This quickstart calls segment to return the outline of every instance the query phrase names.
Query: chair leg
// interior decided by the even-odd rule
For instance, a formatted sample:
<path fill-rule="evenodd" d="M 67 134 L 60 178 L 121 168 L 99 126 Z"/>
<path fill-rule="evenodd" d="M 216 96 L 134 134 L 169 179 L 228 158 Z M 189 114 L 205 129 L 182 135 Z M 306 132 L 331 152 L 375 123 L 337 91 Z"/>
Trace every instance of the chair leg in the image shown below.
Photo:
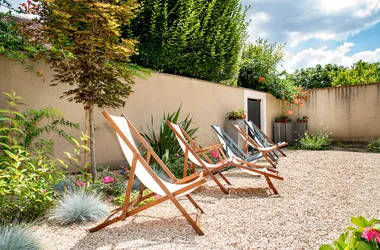
<path fill-rule="evenodd" d="M 275 194 L 279 194 L 277 190 L 274 186 L 272 182 L 268 176 L 266 175 L 265 174 L 265 178 L 267 182 L 269 187 L 271 188 L 274 193 Z"/>
<path fill-rule="evenodd" d="M 224 174 L 221 173 L 221 171 L 218 171 L 218 173 L 228 185 L 232 185 L 230 181 L 226 178 Z"/>
<path fill-rule="evenodd" d="M 286 155 L 281 149 L 277 149 L 282 155 L 286 157 Z"/>
<path fill-rule="evenodd" d="M 174 198 L 170 198 L 170 199 L 173 203 L 178 209 L 186 219 L 188 222 L 194 229 L 198 234 L 199 235 L 204 235 L 204 233 L 201 229 L 197 224 L 186 211 L 176 198 L 172 197 Z"/>
<path fill-rule="evenodd" d="M 219 187 L 225 194 L 229 194 L 229 192 L 220 182 L 215 176 L 216 175 L 212 174 L 210 176 Z"/>
<path fill-rule="evenodd" d="M 188 199 L 192 204 L 195 208 L 200 210 L 203 215 L 204 213 L 204 212 L 202 208 L 194 201 L 192 197 L 188 194 L 188 195 L 185 196 L 188 198 Z"/>

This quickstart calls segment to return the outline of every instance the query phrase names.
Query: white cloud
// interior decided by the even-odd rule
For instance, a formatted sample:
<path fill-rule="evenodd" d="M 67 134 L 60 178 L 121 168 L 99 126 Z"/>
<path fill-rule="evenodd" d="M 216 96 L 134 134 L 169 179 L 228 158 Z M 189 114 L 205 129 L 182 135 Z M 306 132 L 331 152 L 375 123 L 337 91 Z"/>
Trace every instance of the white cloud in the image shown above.
<path fill-rule="evenodd" d="M 333 0 L 335 1 L 327 0 L 320 0 L 320 4 L 319 8 L 323 11 L 329 13 L 338 13 L 344 10 L 349 10 L 353 11 L 354 14 L 359 17 L 365 17 L 370 15 L 374 12 L 380 8 L 380 2 L 377 0 Z"/>
<path fill-rule="evenodd" d="M 305 0 L 301 1 L 297 0 L 242 0 L 243 5 L 252 5 L 247 14 L 247 18 L 252 19 L 248 29 L 250 35 L 249 40 L 253 41 L 257 37 L 267 38 L 272 42 L 282 43 L 286 42 L 295 48 L 299 43 L 307 41 L 311 39 L 343 41 L 348 37 L 380 22 L 380 0 Z"/>
<path fill-rule="evenodd" d="M 324 46 L 318 49 L 314 49 L 310 48 L 295 54 L 288 53 L 285 58 L 284 68 L 289 72 L 293 72 L 295 69 L 307 67 L 314 67 L 318 64 L 325 65 L 330 63 L 345 66 L 350 66 L 357 61 L 362 60 L 369 62 L 380 62 L 380 47 L 373 51 L 365 51 L 359 52 L 350 56 L 346 55 L 355 44 L 345 42 L 344 44 L 332 50 L 328 50 L 326 46 Z"/>

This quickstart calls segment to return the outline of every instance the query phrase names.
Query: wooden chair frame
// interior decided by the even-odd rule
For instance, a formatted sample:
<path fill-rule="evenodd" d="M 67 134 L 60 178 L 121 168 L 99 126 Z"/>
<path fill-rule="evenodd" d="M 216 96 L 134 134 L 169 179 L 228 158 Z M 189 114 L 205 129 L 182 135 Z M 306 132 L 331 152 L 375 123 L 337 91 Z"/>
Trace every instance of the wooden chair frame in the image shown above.
<path fill-rule="evenodd" d="M 111 211 L 111 213 L 99 224 L 88 231 L 95 232 L 103 228 L 119 221 L 122 221 L 129 217 L 161 203 L 167 200 L 171 200 L 173 203 L 189 223 L 200 236 L 204 234 L 200 226 L 200 220 L 201 216 L 204 212 L 200 207 L 189 194 L 184 195 L 197 210 L 196 220 L 194 220 L 175 197 L 196 187 L 203 185 L 206 181 L 202 173 L 195 173 L 192 175 L 182 179 L 178 180 L 165 165 L 124 114 L 123 116 L 126 120 L 131 131 L 134 137 L 146 148 L 147 152 L 145 160 L 131 143 L 111 117 L 104 109 L 103 114 L 111 125 L 133 153 L 133 158 L 130 170 L 128 182 L 125 195 L 125 201 L 123 205 Z M 166 195 L 159 198 L 140 207 L 134 208 L 135 205 L 155 195 L 155 193 L 151 193 L 147 195 L 142 195 L 146 187 L 142 184 L 140 187 L 139 193 L 137 197 L 134 201 L 130 202 L 131 193 L 134 180 L 137 160 L 140 162 L 149 174 L 156 182 Z M 150 167 L 149 164 L 152 156 L 175 184 L 181 184 L 186 183 L 197 178 L 200 178 L 193 183 L 172 193 L 168 189 Z M 117 216 L 114 215 L 121 211 L 121 215 Z"/>
<path fill-rule="evenodd" d="M 276 195 L 278 192 L 271 181 L 269 177 L 274 178 L 279 180 L 283 180 L 283 177 L 279 176 L 277 170 L 271 168 L 259 166 L 259 165 L 252 163 L 233 157 L 227 158 L 223 151 L 223 146 L 220 144 L 201 149 L 198 145 L 186 132 L 183 128 L 179 127 L 181 131 L 185 138 L 180 135 L 169 121 L 166 121 L 167 125 L 171 128 L 173 132 L 180 141 L 184 144 L 186 148 L 184 153 L 185 155 L 184 172 L 184 176 L 187 170 L 188 160 L 188 155 L 190 151 L 200 164 L 203 169 L 201 172 L 203 172 L 204 176 L 210 176 L 223 192 L 227 194 L 229 193 L 226 189 L 215 176 L 214 174 L 219 174 L 228 185 L 231 185 L 230 181 L 221 173 L 221 169 L 232 166 L 237 167 L 242 169 L 260 174 L 264 176 L 270 188 Z M 208 162 L 211 163 L 208 158 L 204 153 L 206 150 L 217 150 L 219 160 L 222 164 L 218 168 L 209 169 L 203 162 L 198 153 L 205 157 Z M 263 169 L 269 170 L 264 172 Z"/>
<path fill-rule="evenodd" d="M 250 130 L 252 134 L 254 134 L 258 135 L 258 138 L 262 141 L 264 145 L 272 146 L 276 146 L 277 148 L 276 150 L 286 157 L 286 154 L 280 149 L 283 147 L 287 146 L 288 144 L 287 142 L 277 143 L 277 144 L 272 141 L 258 126 L 251 121 L 244 120 L 248 128 L 248 130 Z M 278 157 L 275 151 L 273 153 Z M 252 124 L 252 128 L 251 126 Z"/>
<path fill-rule="evenodd" d="M 269 153 L 273 152 L 278 149 L 276 146 L 269 147 L 265 148 L 261 147 L 248 133 L 237 124 L 233 124 L 234 129 L 235 129 L 244 140 L 244 142 L 243 151 L 247 153 L 250 145 L 252 147 L 259 152 L 262 153 L 263 157 L 274 167 L 276 167 L 277 162 Z"/>

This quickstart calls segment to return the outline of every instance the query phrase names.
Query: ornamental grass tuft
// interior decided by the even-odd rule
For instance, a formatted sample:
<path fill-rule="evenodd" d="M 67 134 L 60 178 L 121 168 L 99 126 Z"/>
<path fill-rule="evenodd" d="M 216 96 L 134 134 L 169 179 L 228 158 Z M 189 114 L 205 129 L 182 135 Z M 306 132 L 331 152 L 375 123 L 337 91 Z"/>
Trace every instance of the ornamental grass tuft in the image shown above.
<path fill-rule="evenodd" d="M 83 189 L 81 189 L 74 192 L 67 193 L 63 196 L 62 200 L 58 202 L 58 206 L 51 210 L 49 218 L 54 221 L 61 225 L 67 225 L 75 223 L 85 222 L 90 221 L 97 221 L 105 217 L 108 213 L 108 207 L 106 203 L 102 199 L 101 195 L 89 192 Z"/>
<path fill-rule="evenodd" d="M 31 233 L 26 226 L 22 224 L 13 223 L 11 224 L 4 224 L 0 225 L 0 249 L 13 250 L 36 250 L 41 249 L 39 242 L 36 239 Z"/>

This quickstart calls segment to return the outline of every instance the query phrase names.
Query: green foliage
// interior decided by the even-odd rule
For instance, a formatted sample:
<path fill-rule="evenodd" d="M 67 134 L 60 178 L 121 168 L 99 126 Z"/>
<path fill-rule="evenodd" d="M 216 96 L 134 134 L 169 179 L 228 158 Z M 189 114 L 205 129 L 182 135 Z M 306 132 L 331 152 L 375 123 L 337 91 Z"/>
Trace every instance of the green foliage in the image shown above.
<path fill-rule="evenodd" d="M 376 250 L 380 249 L 380 221 L 376 219 L 367 220 L 367 219 L 361 216 L 359 217 L 352 217 L 351 222 L 357 227 L 348 227 L 339 237 L 333 244 L 329 245 L 322 245 L 318 250 Z"/>
<path fill-rule="evenodd" d="M 323 67 L 319 64 L 315 67 L 311 67 L 302 69 L 297 69 L 294 73 L 288 75 L 294 82 L 297 86 L 301 86 L 307 89 L 320 88 L 324 88 L 334 86 L 343 86 L 348 85 L 361 84 L 372 83 L 380 81 L 380 63 L 370 63 L 359 61 L 349 68 L 341 66 L 328 64 Z"/>
<path fill-rule="evenodd" d="M 132 39 L 120 39 L 120 25 L 129 22 L 135 15 L 137 5 L 135 0 L 123 1 L 112 0 L 107 2 L 79 0 L 80 1 L 60 1 L 38 0 L 39 9 L 38 14 L 40 18 L 36 21 L 38 25 L 32 30 L 30 35 L 41 42 L 51 44 L 50 49 L 44 57 L 54 70 L 54 84 L 63 83 L 75 87 L 63 93 L 69 100 L 88 105 L 107 106 L 115 108 L 125 105 L 124 99 L 130 95 L 133 78 L 130 69 L 127 65 L 130 56 L 136 53 L 135 47 L 136 41 Z"/>
<path fill-rule="evenodd" d="M 231 111 L 227 113 L 225 119 L 230 120 L 245 119 L 246 117 L 245 111 L 241 109 L 240 109 L 236 111 Z"/>
<path fill-rule="evenodd" d="M 238 78 L 237 85 L 239 86 L 253 89 L 267 92 L 279 99 L 284 101 L 285 107 L 286 107 L 291 103 L 297 105 L 302 105 L 302 100 L 308 98 L 308 93 L 304 91 L 302 87 L 296 86 L 293 80 L 284 72 L 279 72 L 278 68 L 283 60 L 285 54 L 283 51 L 284 45 L 271 44 L 266 40 L 259 38 L 253 43 L 248 43 L 243 50 L 241 66 Z"/>
<path fill-rule="evenodd" d="M 97 221 L 105 217 L 108 213 L 108 207 L 99 194 L 92 193 L 87 191 L 83 189 L 81 189 L 71 193 L 66 193 L 63 197 L 58 203 L 58 206 L 53 209 L 50 214 L 50 219 L 56 222 L 61 225 L 67 225 L 75 223 L 85 222 L 90 221 Z"/>
<path fill-rule="evenodd" d="M 295 146 L 296 149 L 315 150 L 327 150 L 331 148 L 332 140 L 325 131 L 319 131 L 314 135 L 307 132 L 305 132 L 303 136 Z"/>
<path fill-rule="evenodd" d="M 66 140 L 70 140 L 71 136 L 64 131 L 62 127 L 75 128 L 79 128 L 79 123 L 74 123 L 64 119 L 60 113 L 56 110 L 50 107 L 39 109 L 40 110 L 29 109 L 22 113 L 23 118 L 17 118 L 20 126 L 24 132 L 23 135 L 23 141 L 21 144 L 26 147 L 30 147 L 33 140 L 39 137 L 44 133 L 49 134 L 54 132 Z"/>
<path fill-rule="evenodd" d="M 93 188 L 99 192 L 101 192 L 107 196 L 111 196 L 116 197 L 122 194 L 125 194 L 126 185 L 125 184 L 128 177 L 128 174 L 120 174 L 118 170 L 111 171 L 107 168 L 100 172 L 99 177 L 99 181 L 92 184 L 92 188 Z M 111 177 L 113 181 L 108 183 L 104 181 L 106 177 Z"/>
<path fill-rule="evenodd" d="M 53 187 L 58 181 L 64 177 L 63 172 L 57 168 L 63 163 L 50 159 L 52 152 L 52 144 L 45 141 L 41 141 L 33 148 L 27 148 L 19 142 L 24 142 L 24 131 L 22 126 L 26 120 L 25 116 L 17 111 L 17 102 L 22 99 L 13 92 L 12 94 L 5 93 L 8 97 L 9 109 L 0 110 L 0 121 L 1 125 L 0 134 L 0 194 L 0 213 L 3 218 L 11 219 L 15 218 L 24 219 L 31 219 L 38 216 L 54 203 L 54 192 Z"/>
<path fill-rule="evenodd" d="M 59 190 L 56 188 L 64 177 L 64 173 L 61 167 L 68 167 L 62 160 L 56 159 L 52 159 L 53 153 L 53 142 L 50 140 L 37 140 L 42 133 L 56 132 L 62 136 L 69 137 L 58 125 L 76 127 L 77 125 L 65 120 L 54 110 L 50 108 L 39 110 L 32 110 L 30 109 L 23 113 L 17 111 L 18 102 L 23 99 L 14 92 L 10 93 L 4 93 L 8 98 L 9 109 L 0 110 L 0 194 L 0 213 L 3 218 L 11 219 L 18 218 L 21 220 L 27 220 L 32 219 L 44 213 L 46 209 L 52 206 Z M 71 136 L 70 140 L 79 148 L 75 148 L 75 152 L 79 153 L 81 148 L 85 147 L 75 140 Z M 43 118 L 52 118 L 52 121 L 43 120 Z M 72 161 L 77 160 L 68 153 Z M 38 125 L 41 121 L 44 125 Z"/>
<path fill-rule="evenodd" d="M 289 74 L 289 76 L 294 82 L 297 86 L 301 86 L 306 89 L 321 88 L 331 87 L 333 80 L 333 74 L 342 70 L 345 67 L 334 65 L 328 64 L 323 67 L 319 63 L 316 67 L 312 67 L 300 69 L 297 69 L 293 74 Z"/>
<path fill-rule="evenodd" d="M 177 1 L 165 0 L 152 1 L 141 0 L 141 10 L 131 24 L 125 27 L 126 37 L 131 32 L 140 42 L 138 46 L 139 54 L 133 58 L 138 64 L 155 70 L 207 80 L 219 82 L 236 78 L 239 66 L 240 51 L 246 36 L 246 29 L 245 16 L 246 12 L 238 0 L 181 0 Z"/>
<path fill-rule="evenodd" d="M 42 53 L 46 52 L 46 48 L 41 44 L 34 40 L 30 40 L 26 35 L 26 29 L 22 27 L 22 23 L 17 23 L 15 18 L 12 14 L 11 10 L 13 11 L 20 12 L 15 9 L 8 3 L 4 0 L 0 1 L 0 6 L 4 6 L 10 10 L 6 12 L 0 12 L 0 55 L 3 55 L 12 60 L 23 64 L 26 68 L 30 69 L 34 68 L 25 61 L 28 59 L 34 60 L 40 58 Z"/>
<path fill-rule="evenodd" d="M 160 158 L 166 163 L 174 156 L 183 154 L 182 150 L 177 140 L 175 135 L 170 128 L 166 123 L 166 121 L 177 124 L 181 127 L 194 139 L 196 139 L 194 135 L 199 128 L 189 128 L 192 123 L 192 119 L 189 112 L 183 121 L 179 122 L 179 117 L 181 109 L 181 105 L 175 112 L 171 113 L 164 113 L 162 118 L 160 122 L 160 126 L 158 134 L 154 129 L 154 125 L 153 116 L 151 116 L 151 127 L 147 126 L 149 132 L 145 133 L 143 129 L 141 134 L 144 138 L 150 145 Z"/>
<path fill-rule="evenodd" d="M 121 194 L 113 200 L 114 203 L 120 206 L 124 204 L 125 198 L 125 193 Z M 155 200 L 155 197 L 151 197 L 143 201 L 136 204 L 135 206 L 138 207 L 146 204 Z M 139 192 L 138 191 L 132 190 L 130 198 L 130 202 L 134 201 L 138 196 Z M 151 192 L 149 189 L 145 189 L 143 193 L 144 196 L 150 194 Z"/>
<path fill-rule="evenodd" d="M 372 83 L 380 81 L 380 62 L 373 63 L 369 63 L 362 61 L 358 61 L 350 68 L 343 68 L 339 71 L 333 72 L 332 77 L 333 77 L 332 86 L 340 86 L 360 84 Z"/>
<path fill-rule="evenodd" d="M 279 73 L 277 68 L 283 60 L 285 54 L 283 51 L 284 45 L 271 44 L 266 40 L 259 38 L 253 43 L 247 43 L 243 50 L 241 66 L 238 79 L 238 86 L 269 92 L 268 86 L 275 83 L 279 80 Z"/>
<path fill-rule="evenodd" d="M 371 140 L 370 140 L 366 147 L 367 149 L 368 150 L 372 152 L 379 153 L 380 153 L 380 139 L 373 139 Z"/>
<path fill-rule="evenodd" d="M 30 231 L 25 225 L 16 223 L 10 224 L 4 224 L 0 225 L 0 249 L 13 250 L 38 250 L 42 248 L 37 240 Z"/>

